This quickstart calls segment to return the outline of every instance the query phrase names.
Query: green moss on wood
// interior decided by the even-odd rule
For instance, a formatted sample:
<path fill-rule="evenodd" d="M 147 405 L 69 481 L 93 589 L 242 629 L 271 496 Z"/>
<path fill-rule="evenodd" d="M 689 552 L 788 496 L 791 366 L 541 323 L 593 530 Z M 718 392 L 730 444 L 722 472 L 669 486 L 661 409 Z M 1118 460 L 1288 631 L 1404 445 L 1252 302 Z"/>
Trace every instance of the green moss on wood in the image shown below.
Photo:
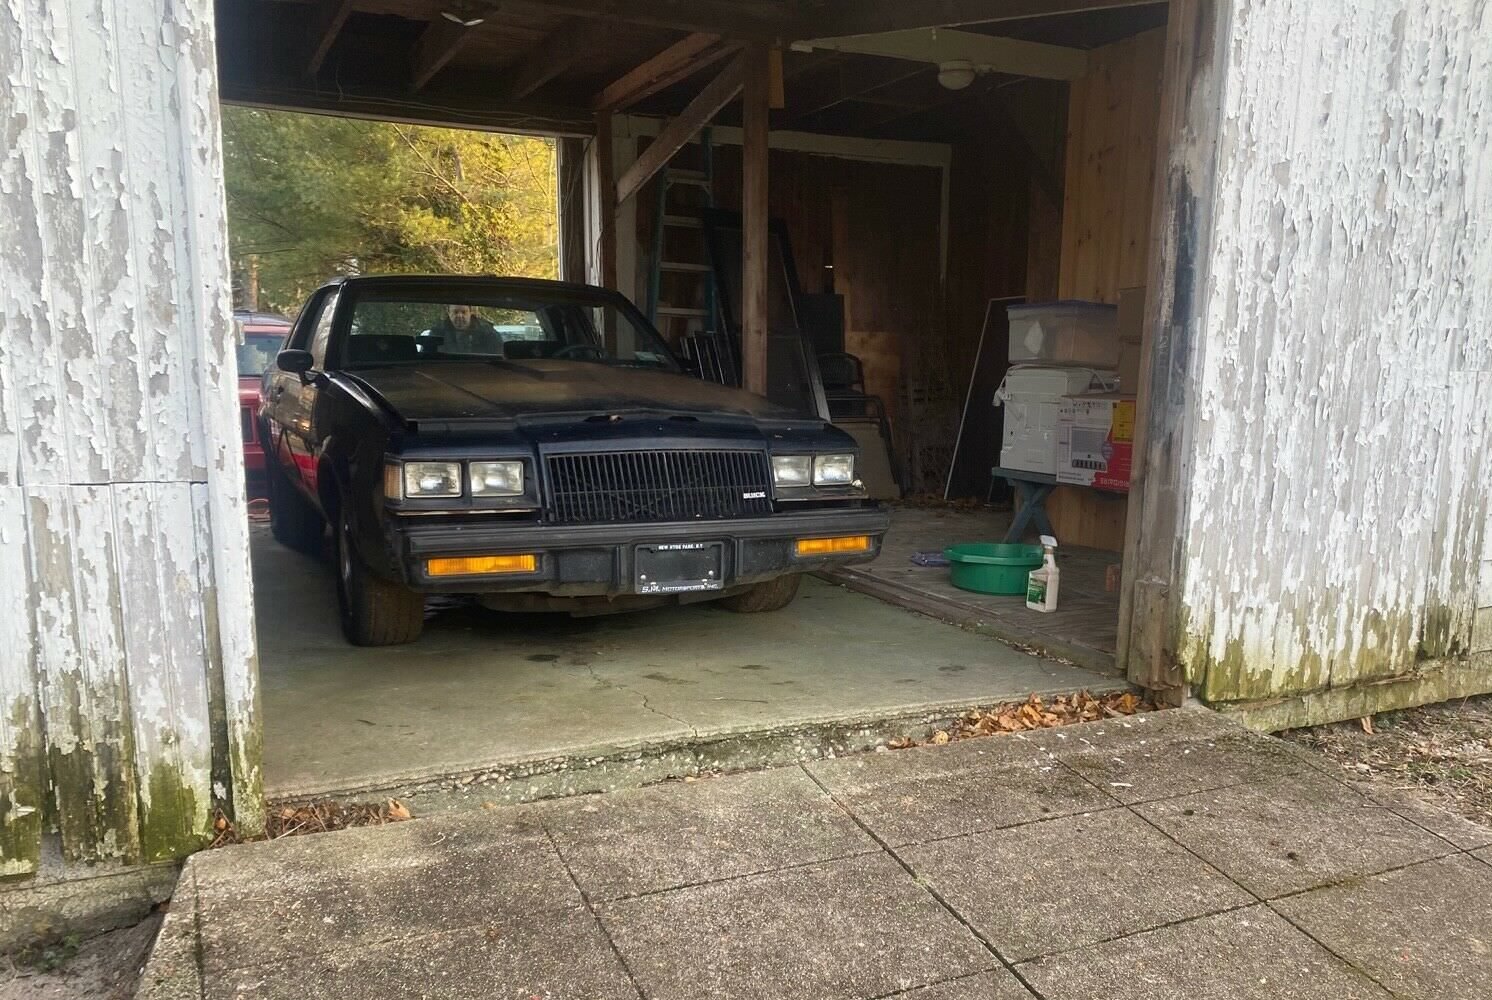
<path fill-rule="evenodd" d="M 134 774 L 134 747 L 128 719 L 99 717 L 96 698 L 85 699 L 76 673 L 66 672 L 58 674 L 60 702 L 68 716 L 68 726 L 80 737 L 67 746 L 54 742 L 48 747 L 48 763 L 64 858 L 68 860 L 90 862 L 113 858 L 134 862 L 139 859 L 138 800 Z M 127 692 L 118 692 L 114 700 L 119 703 L 127 702 Z"/>
<path fill-rule="evenodd" d="M 15 746 L 6 749 L 11 753 L 11 769 L 0 769 L 0 879 L 24 878 L 34 874 L 39 865 L 44 802 L 45 798 L 41 749 L 39 743 L 39 722 L 34 701 L 28 697 L 19 697 L 7 709 L 10 731 L 14 734 Z"/>
<path fill-rule="evenodd" d="M 1278 658 L 1268 646 L 1247 646 L 1241 637 L 1230 638 L 1224 645 L 1222 655 L 1212 656 L 1211 626 L 1192 628 L 1192 616 L 1184 611 L 1178 618 L 1180 626 L 1176 644 L 1187 681 L 1203 700 L 1215 705 L 1257 702 L 1386 682 L 1413 676 L 1428 661 L 1440 661 L 1464 656 L 1468 647 L 1467 637 L 1457 632 L 1457 615 L 1446 607 L 1431 607 L 1421 616 L 1408 612 L 1389 613 L 1369 610 L 1357 624 L 1354 644 L 1350 651 L 1321 649 L 1311 627 L 1330 617 L 1329 609 L 1309 607 L 1298 610 L 1291 658 Z"/>
<path fill-rule="evenodd" d="M 184 857 L 206 846 L 212 840 L 211 816 L 208 810 L 199 804 L 197 792 L 175 766 L 159 763 L 152 769 L 147 786 L 149 793 L 141 808 L 141 846 L 143 858 L 146 862 L 167 860 Z"/>

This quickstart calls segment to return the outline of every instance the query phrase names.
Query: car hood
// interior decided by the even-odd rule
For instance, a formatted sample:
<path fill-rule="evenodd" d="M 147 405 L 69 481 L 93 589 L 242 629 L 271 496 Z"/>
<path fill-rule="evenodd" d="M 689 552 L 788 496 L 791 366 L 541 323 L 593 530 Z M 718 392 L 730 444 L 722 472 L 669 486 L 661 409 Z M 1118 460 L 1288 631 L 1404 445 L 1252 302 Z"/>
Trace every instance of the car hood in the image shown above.
<path fill-rule="evenodd" d="M 676 373 L 577 361 L 538 360 L 487 362 L 438 362 L 362 368 L 350 372 L 376 392 L 404 421 L 480 419 L 518 419 L 553 415 L 648 411 L 702 415 L 731 414 L 761 419 L 793 419 L 799 415 L 751 393 Z"/>

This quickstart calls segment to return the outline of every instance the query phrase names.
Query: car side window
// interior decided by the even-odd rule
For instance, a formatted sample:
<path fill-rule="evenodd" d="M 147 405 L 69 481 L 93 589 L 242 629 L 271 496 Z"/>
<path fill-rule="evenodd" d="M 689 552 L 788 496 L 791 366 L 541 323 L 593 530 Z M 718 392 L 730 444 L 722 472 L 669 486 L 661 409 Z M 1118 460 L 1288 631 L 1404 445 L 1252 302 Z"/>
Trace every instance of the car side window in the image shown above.
<path fill-rule="evenodd" d="M 332 292 L 325 298 L 316 322 L 309 349 L 314 359 L 315 367 L 320 368 L 324 367 L 328 343 L 339 296 L 339 290 Z"/>

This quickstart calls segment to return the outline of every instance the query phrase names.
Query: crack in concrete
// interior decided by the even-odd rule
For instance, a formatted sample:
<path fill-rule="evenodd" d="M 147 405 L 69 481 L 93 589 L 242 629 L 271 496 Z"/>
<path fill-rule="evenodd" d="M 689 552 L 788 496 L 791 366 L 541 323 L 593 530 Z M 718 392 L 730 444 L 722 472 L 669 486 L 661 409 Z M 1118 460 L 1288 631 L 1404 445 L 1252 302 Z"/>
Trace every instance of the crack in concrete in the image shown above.
<path fill-rule="evenodd" d="M 667 719 L 687 728 L 692 736 L 697 738 L 700 734 L 695 726 L 685 720 L 652 706 L 649 697 L 643 692 L 614 680 L 601 677 L 592 664 L 586 664 L 586 668 L 594 680 L 600 685 L 624 691 L 637 697 L 645 710 L 660 717 Z"/>

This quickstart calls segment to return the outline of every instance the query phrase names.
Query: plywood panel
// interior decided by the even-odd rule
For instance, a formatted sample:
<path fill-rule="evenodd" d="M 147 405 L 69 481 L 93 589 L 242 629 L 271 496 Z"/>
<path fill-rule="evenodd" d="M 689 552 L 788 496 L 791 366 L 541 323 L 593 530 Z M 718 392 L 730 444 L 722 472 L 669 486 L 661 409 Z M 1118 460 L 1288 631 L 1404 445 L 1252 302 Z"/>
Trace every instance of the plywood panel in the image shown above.
<path fill-rule="evenodd" d="M 1153 203 L 1153 187 L 1165 35 L 1164 29 L 1156 29 L 1092 51 L 1089 74 L 1071 85 L 1060 269 L 1056 297 L 1116 303 L 1120 289 L 1145 284 Z M 1066 543 L 1114 551 L 1123 550 L 1127 506 L 1124 498 L 1061 486 L 1055 491 L 1048 505 L 1057 535 Z"/>

